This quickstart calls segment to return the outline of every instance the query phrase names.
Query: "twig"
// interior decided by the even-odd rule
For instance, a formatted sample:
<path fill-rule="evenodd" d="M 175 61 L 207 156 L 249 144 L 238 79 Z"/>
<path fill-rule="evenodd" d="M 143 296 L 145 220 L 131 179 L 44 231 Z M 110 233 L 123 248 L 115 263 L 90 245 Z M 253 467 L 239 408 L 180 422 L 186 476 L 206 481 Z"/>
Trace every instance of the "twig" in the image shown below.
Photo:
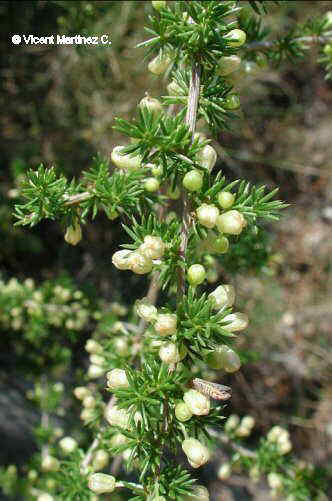
<path fill-rule="evenodd" d="M 189 90 L 187 110 L 185 122 L 189 127 L 193 141 L 196 123 L 200 86 L 200 76 L 201 70 L 200 66 L 197 62 L 193 64 Z M 184 190 L 182 193 L 182 219 L 181 240 L 179 252 L 179 257 L 183 264 L 185 264 L 185 256 L 187 248 L 190 228 L 191 224 L 191 218 L 190 214 L 189 201 Z M 182 297 L 185 293 L 185 271 L 181 265 L 178 268 L 177 302 L 179 306 Z"/>
<path fill-rule="evenodd" d="M 332 41 L 332 36 L 305 36 L 301 37 L 294 38 L 294 42 L 302 43 L 315 44 L 321 44 L 328 43 Z M 249 50 L 267 50 L 274 47 L 278 42 L 278 40 L 271 41 L 266 41 L 252 42 L 244 46 L 243 48 Z"/>
<path fill-rule="evenodd" d="M 209 430 L 209 434 L 213 436 L 218 439 L 218 440 L 224 444 L 228 445 L 234 450 L 242 455 L 253 458 L 257 458 L 257 454 L 251 450 L 244 447 L 234 442 L 225 434 L 221 432 L 210 429 Z"/>

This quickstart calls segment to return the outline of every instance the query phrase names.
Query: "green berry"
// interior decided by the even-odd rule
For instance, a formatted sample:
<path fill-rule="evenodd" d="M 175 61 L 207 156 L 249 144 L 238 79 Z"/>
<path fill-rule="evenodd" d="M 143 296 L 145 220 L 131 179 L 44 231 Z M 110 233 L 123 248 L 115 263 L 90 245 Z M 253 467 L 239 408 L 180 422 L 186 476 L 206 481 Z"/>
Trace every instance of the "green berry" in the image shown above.
<path fill-rule="evenodd" d="M 231 47 L 239 47 L 243 45 L 245 43 L 246 39 L 246 34 L 243 30 L 237 29 L 233 29 L 226 35 L 224 37 L 227 41 L 228 46 Z"/>
<path fill-rule="evenodd" d="M 229 248 L 229 241 L 227 238 L 227 237 L 222 236 L 217 238 L 216 239 L 213 243 L 213 248 L 214 252 L 222 254 L 227 253 Z"/>
<path fill-rule="evenodd" d="M 219 205 L 224 209 L 229 209 L 233 204 L 235 199 L 235 195 L 230 192 L 226 191 L 223 191 L 219 193 L 217 198 L 218 200 Z"/>
<path fill-rule="evenodd" d="M 191 285 L 195 286 L 200 284 L 204 281 L 206 277 L 206 273 L 205 269 L 202 265 L 198 264 L 193 264 L 195 265 L 190 266 L 187 275 L 188 280 Z"/>
<path fill-rule="evenodd" d="M 166 7 L 166 0 L 154 0 L 156 1 L 152 1 L 152 4 L 153 8 L 159 11 L 164 8 Z"/>
<path fill-rule="evenodd" d="M 203 177 L 201 173 L 197 170 L 192 170 L 185 175 L 183 179 L 183 186 L 190 191 L 198 191 L 201 189 L 203 182 Z"/>
<path fill-rule="evenodd" d="M 227 110 L 237 110 L 241 105 L 239 96 L 236 94 L 229 94 L 225 99 L 223 103 L 223 107 Z"/>
<path fill-rule="evenodd" d="M 182 401 L 177 404 L 175 408 L 175 415 L 178 420 L 182 422 L 188 421 L 192 416 L 193 414 L 186 403 Z"/>
<path fill-rule="evenodd" d="M 147 191 L 152 192 L 154 192 L 158 190 L 160 186 L 160 185 L 159 181 L 155 178 L 154 177 L 150 177 L 145 180 L 144 187 Z"/>

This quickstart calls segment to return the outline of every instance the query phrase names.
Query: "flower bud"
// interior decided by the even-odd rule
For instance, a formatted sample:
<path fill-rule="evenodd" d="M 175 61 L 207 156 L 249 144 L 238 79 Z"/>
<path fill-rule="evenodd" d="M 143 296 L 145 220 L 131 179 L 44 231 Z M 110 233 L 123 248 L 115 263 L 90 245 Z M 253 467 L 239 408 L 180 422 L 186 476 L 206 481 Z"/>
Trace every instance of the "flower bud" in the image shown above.
<path fill-rule="evenodd" d="M 126 148 L 123 146 L 117 146 L 113 148 L 111 155 L 111 159 L 115 166 L 119 168 L 124 169 L 135 170 L 141 168 L 142 157 L 139 155 L 126 154 L 122 151 Z"/>
<path fill-rule="evenodd" d="M 88 371 L 87 375 L 89 379 L 96 379 L 102 376 L 105 372 L 105 371 L 101 366 L 97 365 L 91 364 L 88 369 Z"/>
<path fill-rule="evenodd" d="M 182 422 L 188 421 L 192 416 L 193 414 L 186 402 L 180 402 L 176 405 L 175 410 L 175 415 L 178 420 Z"/>
<path fill-rule="evenodd" d="M 158 191 L 160 187 L 160 182 L 154 177 L 149 177 L 145 179 L 144 185 L 144 189 L 147 191 L 152 193 Z"/>
<path fill-rule="evenodd" d="M 238 70 L 241 63 L 241 58 L 235 55 L 230 55 L 232 56 L 224 56 L 220 58 L 217 70 L 217 73 L 221 76 L 225 76 L 232 73 L 237 70 Z"/>
<path fill-rule="evenodd" d="M 202 265 L 198 264 L 193 264 L 195 265 L 190 266 L 187 273 L 187 278 L 190 284 L 194 286 L 196 286 L 200 284 L 204 281 L 206 277 L 206 273 L 205 269 Z"/>
<path fill-rule="evenodd" d="M 216 224 L 219 216 L 219 210 L 215 205 L 211 205 L 207 204 L 204 203 L 198 207 L 196 211 L 198 220 L 202 226 L 212 229 Z"/>
<path fill-rule="evenodd" d="M 236 430 L 235 433 L 238 437 L 243 437 L 241 438 L 248 437 L 250 435 L 251 431 L 252 430 L 248 428 L 243 426 L 241 422 L 240 425 Z"/>
<path fill-rule="evenodd" d="M 187 352 L 186 346 L 182 345 L 178 350 L 178 348 L 174 343 L 170 342 L 166 343 L 162 346 L 161 347 L 159 351 L 159 356 L 162 361 L 168 364 L 172 364 L 180 362 L 186 356 Z"/>
<path fill-rule="evenodd" d="M 203 182 L 203 177 L 201 172 L 196 169 L 195 169 L 186 173 L 183 179 L 183 186 L 188 190 L 194 192 L 194 191 L 198 191 L 202 188 Z"/>
<path fill-rule="evenodd" d="M 110 440 L 110 446 L 115 448 L 125 444 L 128 442 L 128 438 L 124 435 L 120 433 L 116 433 L 115 436 L 114 434 Z"/>
<path fill-rule="evenodd" d="M 148 95 L 142 99 L 139 104 L 140 108 L 142 109 L 146 108 L 155 115 L 157 115 L 161 113 L 163 109 L 162 105 L 159 100 L 155 98 L 152 98 Z"/>
<path fill-rule="evenodd" d="M 287 437 L 283 436 L 278 439 L 277 444 L 278 452 L 282 455 L 289 453 L 292 449 L 292 444 L 290 440 Z"/>
<path fill-rule="evenodd" d="M 238 370 L 241 366 L 241 362 L 239 356 L 232 349 L 225 345 L 220 345 L 216 347 L 214 351 L 210 352 L 206 355 L 206 362 L 211 368 L 216 369 L 223 369 L 227 372 L 234 372 Z"/>
<path fill-rule="evenodd" d="M 85 349 L 88 353 L 93 354 L 99 354 L 103 352 L 103 348 L 98 342 L 93 339 L 88 339 L 85 345 Z"/>
<path fill-rule="evenodd" d="M 217 477 L 221 480 L 226 480 L 230 478 L 232 471 L 230 463 L 225 462 L 227 463 L 222 464 L 219 469 L 217 473 Z"/>
<path fill-rule="evenodd" d="M 89 422 L 90 421 L 94 418 L 94 409 L 90 408 L 84 408 L 81 413 L 80 415 L 80 419 L 85 422 Z"/>
<path fill-rule="evenodd" d="M 249 321 L 248 317 L 245 313 L 236 312 L 231 314 L 227 315 L 223 318 L 223 322 L 227 323 L 228 324 L 223 327 L 227 330 L 231 332 L 235 332 L 243 330 L 247 328 Z"/>
<path fill-rule="evenodd" d="M 88 485 L 89 489 L 98 494 L 108 493 L 113 492 L 115 488 L 116 480 L 113 476 L 107 474 L 99 473 L 95 473 L 89 476 Z"/>
<path fill-rule="evenodd" d="M 327 29 L 331 29 L 332 27 L 332 11 L 327 11 L 324 15 L 323 20 L 324 18 L 326 25 L 325 23 L 325 28 Z"/>
<path fill-rule="evenodd" d="M 42 471 L 46 472 L 50 472 L 52 471 L 54 472 L 59 470 L 60 466 L 60 464 L 58 460 L 54 457 L 50 455 L 46 455 L 46 456 L 42 458 L 41 467 Z"/>
<path fill-rule="evenodd" d="M 66 242 L 74 246 L 81 241 L 82 237 L 82 232 L 81 227 L 78 223 L 74 225 L 76 226 L 71 226 L 67 227 L 67 228 L 64 238 Z"/>
<path fill-rule="evenodd" d="M 129 383 L 126 374 L 125 370 L 119 369 L 114 369 L 107 373 L 107 387 L 113 390 L 124 388 L 128 388 L 129 387 Z"/>
<path fill-rule="evenodd" d="M 165 72 L 169 65 L 170 65 L 171 61 L 170 57 L 165 54 L 157 55 L 153 60 L 152 59 L 148 65 L 148 68 L 150 72 L 156 75 L 159 75 Z"/>
<path fill-rule="evenodd" d="M 208 397 L 197 391 L 192 389 L 185 392 L 183 399 L 189 408 L 191 412 L 195 415 L 208 415 L 210 410 L 210 401 Z"/>
<path fill-rule="evenodd" d="M 282 437 L 289 439 L 289 435 L 288 431 L 283 428 L 279 426 L 273 426 L 267 435 L 267 440 L 270 442 L 276 442 Z"/>
<path fill-rule="evenodd" d="M 104 450 L 101 449 L 96 451 L 92 462 L 92 466 L 94 470 L 101 470 L 105 468 L 109 463 L 109 458 L 110 460 L 109 454 Z"/>
<path fill-rule="evenodd" d="M 271 488 L 272 489 L 280 489 L 282 486 L 282 476 L 276 473 L 272 472 L 267 475 L 267 480 L 268 484 Z"/>
<path fill-rule="evenodd" d="M 148 299 L 145 297 L 140 300 L 137 300 L 135 304 L 135 309 L 138 316 L 147 322 L 150 322 L 156 318 L 157 314 L 157 308 L 150 303 Z"/>
<path fill-rule="evenodd" d="M 241 361 L 238 355 L 235 351 L 230 348 L 226 347 L 225 351 L 224 366 L 225 367 L 223 367 L 225 371 L 231 373 L 235 372 L 240 369 L 241 365 Z"/>
<path fill-rule="evenodd" d="M 185 497 L 183 501 L 209 501 L 209 493 L 205 486 L 199 485 L 197 485 L 193 487 L 191 494 Z"/>
<path fill-rule="evenodd" d="M 150 164 L 154 166 L 152 167 L 151 168 L 151 172 L 154 177 L 158 177 L 162 176 L 163 172 L 163 167 L 160 163 L 159 165 L 152 164 Z"/>
<path fill-rule="evenodd" d="M 73 452 L 77 447 L 78 445 L 76 440 L 69 436 L 63 438 L 59 441 L 59 445 L 65 454 L 69 454 Z"/>
<path fill-rule="evenodd" d="M 228 191 L 221 191 L 218 195 L 218 197 L 217 197 L 219 205 L 224 209 L 229 209 L 234 203 L 235 199 L 235 195 Z"/>
<path fill-rule="evenodd" d="M 144 239 L 144 243 L 140 245 L 139 249 L 139 253 L 145 256 L 146 258 L 154 260 L 155 259 L 159 259 L 163 257 L 165 250 L 165 245 L 163 241 L 160 237 L 150 235 L 146 235 Z"/>
<path fill-rule="evenodd" d="M 96 399 L 90 394 L 89 394 L 83 399 L 82 403 L 83 407 L 91 409 L 95 407 L 96 403 Z"/>
<path fill-rule="evenodd" d="M 215 310 L 219 310 L 222 308 L 228 308 L 234 305 L 235 299 L 235 290 L 233 286 L 228 284 L 218 286 L 212 293 L 210 293 L 208 297 L 212 299 L 214 304 L 213 309 Z"/>
<path fill-rule="evenodd" d="M 197 163 L 204 167 L 210 172 L 211 172 L 217 160 L 217 154 L 213 147 L 209 145 L 205 145 L 196 155 L 196 159 Z"/>
<path fill-rule="evenodd" d="M 154 324 L 154 328 L 157 333 L 161 336 L 168 336 L 173 334 L 176 332 L 177 324 L 177 315 L 175 314 L 171 314 L 167 313 L 165 314 L 158 314 L 157 317 L 156 323 Z"/>
<path fill-rule="evenodd" d="M 128 261 L 130 269 L 135 273 L 140 275 L 149 273 L 152 270 L 153 264 L 152 260 L 146 257 L 138 251 L 133 251 L 129 257 Z"/>
<path fill-rule="evenodd" d="M 191 438 L 187 438 L 182 443 L 182 448 L 187 457 L 188 461 L 193 468 L 197 468 L 208 462 L 210 458 L 210 453 L 207 447 L 202 444 L 197 439 Z"/>
<path fill-rule="evenodd" d="M 128 412 L 124 409 L 119 409 L 117 406 L 113 405 L 114 406 L 108 406 L 106 407 L 104 416 L 108 423 L 112 426 L 117 426 L 123 428 L 127 428 L 129 420 L 129 416 Z"/>
<path fill-rule="evenodd" d="M 226 432 L 228 433 L 236 429 L 238 426 L 240 422 L 240 419 L 238 415 L 234 414 L 231 414 L 226 421 L 225 425 L 224 427 Z"/>
<path fill-rule="evenodd" d="M 216 221 L 217 227 L 219 231 L 228 234 L 239 235 L 243 229 L 246 225 L 245 219 L 241 213 L 236 210 L 231 210 L 218 216 Z"/>
<path fill-rule="evenodd" d="M 76 387 L 73 392 L 76 398 L 80 400 L 82 400 L 87 396 L 88 396 L 90 392 L 89 392 L 88 388 L 84 387 Z"/>
<path fill-rule="evenodd" d="M 124 356 L 128 355 L 129 352 L 127 339 L 124 337 L 117 337 L 113 338 L 113 345 L 114 349 L 119 356 Z"/>
<path fill-rule="evenodd" d="M 167 86 L 167 90 L 169 95 L 181 95 L 183 92 L 181 87 L 173 80 Z"/>
<path fill-rule="evenodd" d="M 228 46 L 231 47 L 239 47 L 243 45 L 245 43 L 246 39 L 246 34 L 243 30 L 239 29 L 234 29 L 229 32 L 224 37 L 227 41 Z"/>
<path fill-rule="evenodd" d="M 152 4 L 153 8 L 159 11 L 166 7 L 166 0 L 155 0 L 151 2 L 153 3 Z"/>
<path fill-rule="evenodd" d="M 112 257 L 112 262 L 115 267 L 121 270 L 126 270 L 130 269 L 129 261 L 129 257 L 132 255 L 132 251 L 128 250 L 121 250 L 116 252 L 115 252 Z"/>
<path fill-rule="evenodd" d="M 29 470 L 28 474 L 27 475 L 29 481 L 32 482 L 36 481 L 38 477 L 38 472 L 35 470 Z"/>
<path fill-rule="evenodd" d="M 239 109 L 241 105 L 239 96 L 237 95 L 239 94 L 228 94 L 224 100 L 222 105 L 224 109 L 232 111 L 235 110 Z"/>
<path fill-rule="evenodd" d="M 218 253 L 222 254 L 227 253 L 227 252 L 229 248 L 229 242 L 227 238 L 223 236 L 221 236 L 217 238 L 212 242 L 212 251 Z"/>
<path fill-rule="evenodd" d="M 251 416 L 247 415 L 249 416 L 244 416 L 241 421 L 241 426 L 250 430 L 255 426 L 255 419 Z"/>
<path fill-rule="evenodd" d="M 106 362 L 105 358 L 99 355 L 93 354 L 89 356 L 89 359 L 91 364 L 98 365 L 102 367 L 105 363 Z"/>

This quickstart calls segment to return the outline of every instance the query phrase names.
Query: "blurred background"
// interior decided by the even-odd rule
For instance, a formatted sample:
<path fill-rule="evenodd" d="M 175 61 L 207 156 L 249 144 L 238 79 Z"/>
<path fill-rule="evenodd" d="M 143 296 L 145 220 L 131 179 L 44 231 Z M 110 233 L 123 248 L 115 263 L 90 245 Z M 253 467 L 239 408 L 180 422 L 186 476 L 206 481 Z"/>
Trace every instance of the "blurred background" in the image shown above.
<path fill-rule="evenodd" d="M 301 62 L 283 64 L 279 69 L 264 68 L 237 83 L 242 103 L 241 118 L 230 132 L 220 134 L 213 145 L 219 148 L 220 158 L 215 170 L 222 169 L 231 180 L 240 177 L 256 183 L 263 183 L 272 189 L 280 185 L 280 198 L 290 204 L 280 222 L 260 226 L 257 234 L 245 235 L 237 251 L 217 261 L 218 281 L 232 280 L 238 292 L 237 306 L 253 319 L 245 336 L 239 336 L 243 358 L 247 361 L 242 370 L 223 381 L 234 389 L 228 413 L 251 414 L 257 421 L 253 442 L 275 423 L 290 429 L 295 454 L 300 458 L 327 467 L 332 456 L 332 272 L 331 267 L 332 245 L 332 83 L 324 79 L 324 70 L 317 62 L 318 49 L 313 47 Z M 143 28 L 151 11 L 151 1 L 36 1 L 1 1 L 0 8 L 2 21 L 0 97 L 1 108 L 0 197 L 0 278 L 5 281 L 15 277 L 19 280 L 34 279 L 36 284 L 70 275 L 74 284 L 91 296 L 130 305 L 137 296 L 142 297 L 148 285 L 143 277 L 132 276 L 128 285 L 111 263 L 111 255 L 126 238 L 118 220 L 111 222 L 103 214 L 84 227 L 84 239 L 75 249 L 64 242 L 64 230 L 57 222 L 47 221 L 32 229 L 13 226 L 13 206 L 18 201 L 20 180 L 28 168 L 53 165 L 66 176 L 78 178 L 98 153 L 108 159 L 113 146 L 127 141 L 112 129 L 114 116 L 131 117 L 146 90 L 154 97 L 165 94 L 167 82 L 148 73 L 143 51 L 133 47 L 145 37 Z M 0 309 L 0 408 L 1 464 L 23 464 L 36 448 L 32 430 L 39 418 L 37 411 L 25 397 L 34 370 L 25 371 L 24 351 L 16 349 L 20 342 L 20 329 L 11 329 L 2 321 Z M 332 9 L 332 1 L 285 1 L 278 7 L 271 1 L 265 21 L 276 32 L 285 32 L 296 23 Z M 11 44 L 11 35 L 25 33 L 43 37 L 52 34 L 110 35 L 112 48 Z M 238 473 L 226 484 L 214 479 L 215 472 L 205 468 L 202 480 L 210 484 L 221 500 L 267 499 L 264 486 L 251 484 Z M 70 364 L 80 364 L 85 355 L 82 348 L 91 331 L 88 325 L 74 345 L 77 354 Z"/>

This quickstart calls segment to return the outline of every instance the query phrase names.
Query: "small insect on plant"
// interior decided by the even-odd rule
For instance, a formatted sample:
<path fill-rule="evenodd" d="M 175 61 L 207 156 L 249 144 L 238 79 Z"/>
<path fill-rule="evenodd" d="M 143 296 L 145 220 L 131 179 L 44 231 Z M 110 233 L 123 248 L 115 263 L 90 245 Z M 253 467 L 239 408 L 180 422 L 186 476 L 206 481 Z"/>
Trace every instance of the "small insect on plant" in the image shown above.
<path fill-rule="evenodd" d="M 215 383 L 198 378 L 194 378 L 192 382 L 192 386 L 199 392 L 216 400 L 227 400 L 231 398 L 231 388 L 227 386 Z"/>

